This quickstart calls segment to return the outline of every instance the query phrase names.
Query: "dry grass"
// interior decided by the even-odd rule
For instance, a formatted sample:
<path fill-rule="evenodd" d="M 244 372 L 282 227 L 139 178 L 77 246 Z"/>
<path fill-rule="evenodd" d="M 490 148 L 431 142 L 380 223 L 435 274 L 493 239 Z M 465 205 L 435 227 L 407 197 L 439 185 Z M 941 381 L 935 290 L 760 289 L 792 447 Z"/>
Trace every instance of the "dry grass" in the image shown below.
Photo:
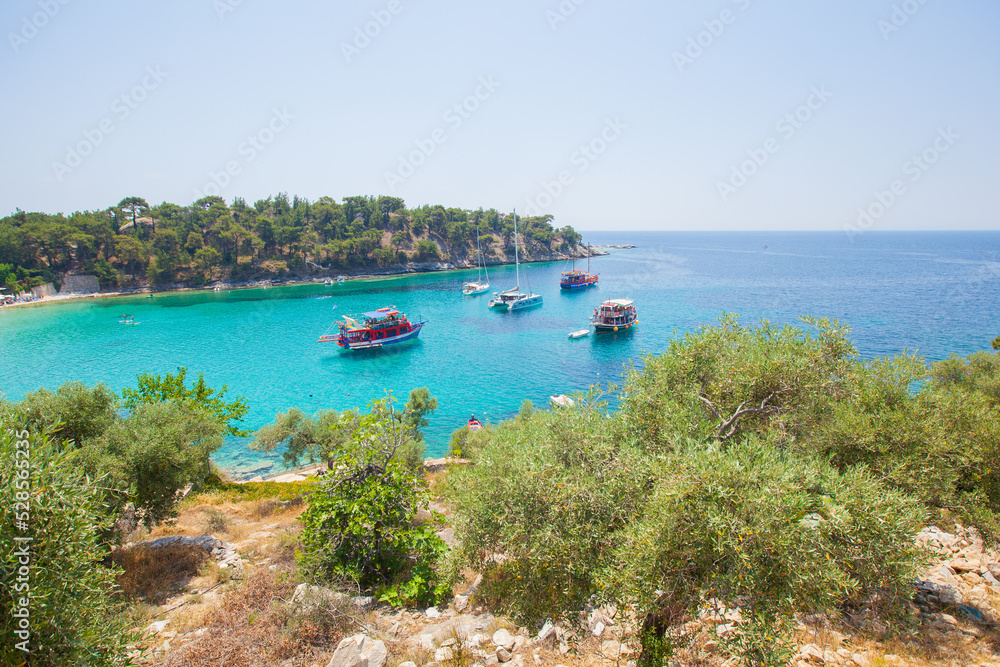
<path fill-rule="evenodd" d="M 207 613 L 204 619 L 205 633 L 191 642 L 173 651 L 156 663 L 165 667 L 195 667 L 225 665 L 229 667 L 270 667 L 291 658 L 297 664 L 307 664 L 333 651 L 344 635 L 351 630 L 352 620 L 345 615 L 317 613 L 307 616 L 293 616 L 284 603 L 294 590 L 294 583 L 266 568 L 258 568 L 251 573 L 243 585 L 227 594 L 221 604 Z"/>
<path fill-rule="evenodd" d="M 126 549 L 118 548 L 110 556 L 110 561 L 123 570 L 116 581 L 125 598 L 152 604 L 162 604 L 170 597 L 183 590 L 190 580 L 197 575 L 200 567 L 210 556 L 202 549 L 188 545 L 171 545 L 157 548 L 142 546 Z"/>

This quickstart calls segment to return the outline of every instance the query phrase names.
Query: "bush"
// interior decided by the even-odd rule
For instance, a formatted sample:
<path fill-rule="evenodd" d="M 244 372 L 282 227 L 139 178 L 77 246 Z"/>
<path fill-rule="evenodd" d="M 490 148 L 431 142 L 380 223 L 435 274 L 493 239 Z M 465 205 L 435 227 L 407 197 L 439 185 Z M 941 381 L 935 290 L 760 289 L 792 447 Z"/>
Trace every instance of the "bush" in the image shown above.
<path fill-rule="evenodd" d="M 584 407 L 550 412 L 532 412 L 530 417 L 506 422 L 482 434 L 484 442 L 473 466 L 454 472 L 449 478 L 449 494 L 456 504 L 456 531 L 460 545 L 453 567 L 469 567 L 485 575 L 478 597 L 504 609 L 525 624 L 536 624 L 549 617 L 570 617 L 599 589 L 594 575 L 606 565 L 619 539 L 618 534 L 642 510 L 652 462 L 637 448 L 620 443 L 600 409 Z"/>
<path fill-rule="evenodd" d="M 922 564 L 913 538 L 923 525 L 924 511 L 917 500 L 886 488 L 862 468 L 853 468 L 843 475 L 825 463 L 780 450 L 772 442 L 752 438 L 729 447 L 692 445 L 667 460 L 645 511 L 622 532 L 613 560 L 600 576 L 606 596 L 623 604 L 633 604 L 662 620 L 664 626 L 675 623 L 710 598 L 720 599 L 731 607 L 741 606 L 745 617 L 767 617 L 863 605 L 889 609 L 889 603 L 908 598 L 913 578 Z"/>
<path fill-rule="evenodd" d="M 20 621 L 12 615 L 17 600 L 30 592 L 30 635 L 27 639 L 33 665 L 81 665 L 107 666 L 127 664 L 128 644 L 137 640 L 136 634 L 127 627 L 122 608 L 110 598 L 116 572 L 99 564 L 104 556 L 96 535 L 110 527 L 97 521 L 106 514 L 97 489 L 103 481 L 87 479 L 69 457 L 44 434 L 24 429 L 23 421 L 13 421 L 0 413 L 0 543 L 5 545 L 0 562 L 0 605 L 4 610 L 0 626 L 0 665 L 23 665 L 26 656 L 16 646 L 26 638 L 15 634 Z M 25 544 L 30 564 L 25 565 L 17 548 Z M 20 567 L 28 569 L 28 579 L 21 577 Z M 28 526 L 18 530 L 16 522 L 24 520 Z M 31 537 L 31 542 L 15 542 L 15 538 Z"/>
<path fill-rule="evenodd" d="M 445 545 L 429 525 L 415 525 L 416 512 L 427 504 L 421 482 L 397 455 L 411 438 L 408 427 L 396 416 L 390 399 L 371 403 L 371 413 L 362 417 L 349 442 L 336 453 L 334 471 L 322 481 L 301 518 L 303 523 L 301 564 L 307 577 L 319 583 L 352 584 L 362 589 L 383 591 L 383 599 L 395 603 L 435 604 L 448 592 L 448 586 L 439 579 L 432 566 L 445 550 Z"/>

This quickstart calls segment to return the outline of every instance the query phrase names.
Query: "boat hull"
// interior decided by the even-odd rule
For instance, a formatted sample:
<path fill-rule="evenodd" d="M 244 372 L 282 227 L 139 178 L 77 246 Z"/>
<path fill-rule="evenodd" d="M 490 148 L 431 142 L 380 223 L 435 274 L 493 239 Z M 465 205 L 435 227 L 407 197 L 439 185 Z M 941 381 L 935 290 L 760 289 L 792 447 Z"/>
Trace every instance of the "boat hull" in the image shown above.
<path fill-rule="evenodd" d="M 573 282 L 560 282 L 560 289 L 577 289 L 591 287 L 597 285 L 599 280 L 596 275 L 586 280 Z"/>
<path fill-rule="evenodd" d="M 616 325 L 593 323 L 595 329 L 595 333 L 604 333 L 624 331 L 633 327 L 639 323 L 637 319 L 631 322 Z"/>
<path fill-rule="evenodd" d="M 375 340 L 347 340 L 341 334 L 322 336 L 318 342 L 334 342 L 342 348 L 350 350 L 359 350 L 379 348 L 389 345 L 406 341 L 411 340 L 419 336 L 420 331 L 427 321 L 414 324 L 412 328 L 407 332 L 393 337 Z"/>
<path fill-rule="evenodd" d="M 539 295 L 531 295 L 508 304 L 508 311 L 514 311 L 523 310 L 531 308 L 538 307 L 543 305 L 543 298 Z"/>
<path fill-rule="evenodd" d="M 488 292 L 490 288 L 490 284 L 481 284 L 471 283 L 463 286 L 463 294 L 466 296 L 471 296 L 483 294 Z"/>

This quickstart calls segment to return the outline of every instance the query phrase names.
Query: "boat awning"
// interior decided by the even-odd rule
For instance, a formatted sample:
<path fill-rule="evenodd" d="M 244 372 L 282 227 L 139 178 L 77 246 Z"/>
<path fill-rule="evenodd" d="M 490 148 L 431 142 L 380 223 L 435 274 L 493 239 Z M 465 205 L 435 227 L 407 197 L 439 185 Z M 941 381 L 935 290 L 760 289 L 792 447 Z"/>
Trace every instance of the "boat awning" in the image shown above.
<path fill-rule="evenodd" d="M 629 306 L 633 304 L 635 300 L 629 299 L 612 299 L 605 301 L 603 305 Z"/>
<path fill-rule="evenodd" d="M 393 315 L 399 314 L 399 311 L 394 308 L 382 308 L 374 311 L 366 312 L 362 315 L 367 318 L 382 318 L 387 317 Z"/>

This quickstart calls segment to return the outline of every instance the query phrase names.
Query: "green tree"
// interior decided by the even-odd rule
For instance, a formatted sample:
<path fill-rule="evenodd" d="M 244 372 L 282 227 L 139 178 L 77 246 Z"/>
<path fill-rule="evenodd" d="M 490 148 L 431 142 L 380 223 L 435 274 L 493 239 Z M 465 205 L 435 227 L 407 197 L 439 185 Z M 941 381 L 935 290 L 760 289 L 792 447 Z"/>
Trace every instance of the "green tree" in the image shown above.
<path fill-rule="evenodd" d="M 225 384 L 220 390 L 215 390 L 208 386 L 201 373 L 189 389 L 186 384 L 187 368 L 180 367 L 176 375 L 168 373 L 161 377 L 150 373 L 140 373 L 137 378 L 138 385 L 136 389 L 126 388 L 122 393 L 125 408 L 134 412 L 141 404 L 171 401 L 186 407 L 191 407 L 206 411 L 222 424 L 227 435 L 246 437 L 251 433 L 238 428 L 235 423 L 242 421 L 249 408 L 245 398 L 238 397 L 230 403 L 224 399 L 228 389 Z"/>
<path fill-rule="evenodd" d="M 26 654 L 18 649 L 19 642 L 27 642 L 31 665 L 58 667 L 69 665 L 104 667 L 132 664 L 127 654 L 138 636 L 126 621 L 123 608 L 111 598 L 116 572 L 99 564 L 107 554 L 96 537 L 109 527 L 98 518 L 107 516 L 99 489 L 104 481 L 86 477 L 74 461 L 71 453 L 59 446 L 43 432 L 28 428 L 0 410 L 0 542 L 5 545 L 0 560 L 0 604 L 5 611 L 0 622 L 0 665 L 25 665 Z M 22 608 L 23 597 L 28 604 L 30 634 L 25 634 L 15 610 Z M 21 551 L 28 553 L 29 565 L 23 564 Z M 22 520 L 27 524 L 23 530 L 17 527 Z M 30 574 L 22 577 L 22 568 Z"/>
<path fill-rule="evenodd" d="M 117 417 L 118 402 L 117 396 L 101 383 L 90 389 L 80 381 L 70 381 L 61 385 L 54 393 L 41 389 L 28 393 L 18 406 L 31 429 L 38 432 L 45 430 L 53 437 L 73 442 L 78 448 L 103 434 Z"/>
<path fill-rule="evenodd" d="M 320 410 L 310 417 L 297 408 L 292 408 L 286 412 L 277 414 L 274 422 L 259 429 L 249 447 L 255 450 L 272 451 L 280 447 L 285 448 L 282 454 L 286 466 L 290 467 L 299 466 L 301 458 L 308 458 L 309 464 L 319 460 L 326 460 L 331 470 L 338 450 L 343 445 L 353 432 L 360 416 L 356 411 L 350 411 L 339 414 L 333 410 Z"/>
<path fill-rule="evenodd" d="M 128 490 L 128 500 L 133 502 L 147 524 L 151 525 L 171 515 L 177 501 L 177 492 L 189 484 L 198 489 L 211 475 L 210 454 L 221 446 L 226 423 L 209 411 L 199 409 L 190 403 L 161 401 L 137 403 L 129 417 L 115 421 L 100 439 L 80 452 L 80 461 L 91 474 L 108 473 L 111 489 Z"/>
<path fill-rule="evenodd" d="M 334 471 L 324 479 L 301 518 L 303 523 L 301 564 L 307 577 L 315 581 L 381 592 L 384 599 L 394 602 L 434 604 L 448 593 L 448 585 L 440 580 L 432 566 L 446 549 L 443 542 L 428 525 L 416 525 L 416 512 L 428 503 L 419 479 L 397 458 L 397 452 L 410 439 L 409 428 L 395 415 L 391 398 L 370 404 L 370 413 L 361 418 L 348 443 L 337 451 Z"/>

